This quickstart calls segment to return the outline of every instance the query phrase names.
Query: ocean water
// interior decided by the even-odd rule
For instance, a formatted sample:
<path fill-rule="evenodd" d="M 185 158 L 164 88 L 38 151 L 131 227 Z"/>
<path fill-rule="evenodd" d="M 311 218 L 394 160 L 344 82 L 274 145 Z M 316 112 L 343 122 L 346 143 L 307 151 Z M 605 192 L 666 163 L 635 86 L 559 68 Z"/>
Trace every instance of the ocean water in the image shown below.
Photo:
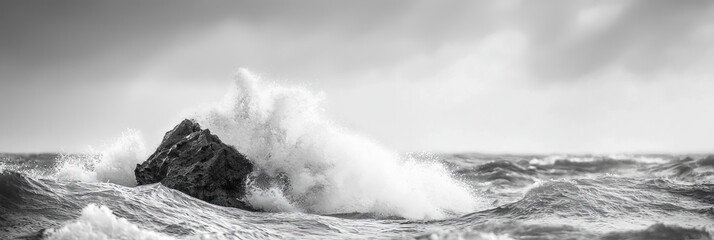
<path fill-rule="evenodd" d="M 187 115 L 248 157 L 256 167 L 247 184 L 248 194 L 245 200 L 264 212 L 253 212 L 212 205 L 158 184 L 137 186 L 132 170 L 155 149 L 145 144 L 140 131 L 128 130 L 111 145 L 93 152 L 80 154 L 0 154 L 0 239 L 414 239 L 711 239 L 714 229 L 714 157 L 698 155 L 497 155 L 466 153 L 399 153 L 383 147 L 368 138 L 343 128 L 329 119 L 321 107 L 323 96 L 299 87 L 288 87 L 262 80 L 246 70 L 241 70 L 222 102 Z"/>
<path fill-rule="evenodd" d="M 320 212 L 295 206 L 290 209 L 267 208 L 273 212 L 251 212 L 209 204 L 158 184 L 131 187 L 104 181 L 63 179 L 61 172 L 67 160 L 78 156 L 63 156 L 54 154 L 28 155 L 3 154 L 0 178 L 0 239 L 286 239 L 334 239 L 339 238 L 418 239 L 710 239 L 714 225 L 714 184 L 714 158 L 654 155 L 640 156 L 537 156 L 462 154 L 420 154 L 408 157 L 414 161 L 439 162 L 455 181 L 463 182 L 471 195 L 471 203 L 465 203 L 471 210 L 460 212 L 445 208 L 441 215 L 431 217 L 411 216 L 409 212 L 400 215 L 398 210 L 367 207 L 362 211 L 342 212 Z M 405 202 L 409 206 L 417 203 Z"/>

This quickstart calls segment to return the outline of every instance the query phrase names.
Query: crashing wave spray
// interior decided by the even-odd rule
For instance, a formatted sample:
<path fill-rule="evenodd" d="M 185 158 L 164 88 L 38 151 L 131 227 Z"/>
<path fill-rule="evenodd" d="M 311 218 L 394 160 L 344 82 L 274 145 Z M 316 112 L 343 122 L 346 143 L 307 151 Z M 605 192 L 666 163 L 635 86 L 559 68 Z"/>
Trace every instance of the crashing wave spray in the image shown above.
<path fill-rule="evenodd" d="M 58 161 L 58 165 L 53 177 L 62 180 L 69 180 L 89 182 L 108 182 L 126 186 L 135 186 L 136 182 L 134 174 L 134 169 L 136 165 L 144 161 L 148 155 L 146 149 L 141 133 L 136 130 L 130 129 L 122 133 L 122 137 L 118 138 L 113 144 L 98 152 L 79 155 L 62 155 Z"/>
<path fill-rule="evenodd" d="M 302 88 L 281 86 L 273 83 L 261 82 L 259 78 L 242 68 L 237 74 L 235 84 L 220 105 L 194 117 L 203 126 L 210 129 L 225 142 L 232 145 L 254 162 L 257 169 L 247 199 L 253 206 L 274 211 L 288 211 L 295 210 L 327 214 L 336 213 L 366 212 L 384 216 L 400 216 L 408 218 L 441 218 L 450 213 L 466 213 L 474 210 L 476 203 L 467 186 L 454 178 L 443 165 L 433 162 L 421 162 L 399 155 L 376 144 L 363 137 L 348 132 L 329 121 L 324 115 L 321 107 L 322 97 Z"/>
<path fill-rule="evenodd" d="M 82 240 L 111 239 L 134 239 L 151 240 L 174 239 L 159 233 L 139 228 L 137 225 L 131 223 L 126 219 L 118 217 L 106 206 L 98 206 L 94 204 L 90 204 L 83 209 L 81 215 L 77 220 L 66 225 L 58 229 L 51 228 L 44 232 L 44 238 L 51 240 L 71 239 Z"/>

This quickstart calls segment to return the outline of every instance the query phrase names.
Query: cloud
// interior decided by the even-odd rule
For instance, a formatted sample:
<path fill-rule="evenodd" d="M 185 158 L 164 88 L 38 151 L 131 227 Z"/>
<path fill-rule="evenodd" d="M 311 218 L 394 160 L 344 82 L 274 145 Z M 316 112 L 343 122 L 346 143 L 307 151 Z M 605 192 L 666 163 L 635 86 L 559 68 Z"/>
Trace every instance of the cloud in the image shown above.
<path fill-rule="evenodd" d="M 713 36 L 702 36 L 701 32 L 714 26 L 711 1 L 685 1 L 681 2 L 661 1 L 625 1 L 617 2 L 620 6 L 614 6 L 610 3 L 589 4 L 576 9 L 554 14 L 559 17 L 555 22 L 574 23 L 553 31 L 540 31 L 532 35 L 537 38 L 546 39 L 531 54 L 531 69 L 542 79 L 552 79 L 566 81 L 574 81 L 585 75 L 592 73 L 612 65 L 625 65 L 628 70 L 644 75 L 654 74 L 664 70 L 688 65 L 701 60 L 713 48 L 703 43 L 712 40 Z M 582 31 L 584 21 L 592 26 L 585 26 L 591 29 L 593 24 L 607 24 L 586 32 Z M 544 24 L 543 26 L 557 26 L 560 24 Z"/>
<path fill-rule="evenodd" d="M 227 42 L 223 46 L 240 51 L 232 54 L 253 54 L 260 51 L 260 56 L 251 56 L 251 61 L 231 59 L 235 63 L 244 63 L 285 75 L 297 75 L 323 78 L 327 75 L 372 71 L 387 71 L 393 65 L 419 57 L 429 57 L 445 47 L 476 42 L 503 29 L 514 29 L 525 32 L 534 47 L 528 51 L 529 69 L 539 80 L 574 80 L 612 64 L 621 64 L 641 74 L 648 74 L 662 69 L 687 65 L 711 51 L 707 43 L 713 38 L 710 33 L 714 20 L 711 1 L 690 0 L 677 2 L 653 0 L 607 2 L 597 1 L 453 1 L 436 3 L 429 1 L 372 1 L 342 2 L 310 1 L 245 1 L 233 2 L 211 1 L 200 3 L 184 1 L 167 5 L 160 2 L 129 1 L 42 3 L 32 1 L 6 2 L 2 9 L 3 20 L 0 27 L 7 37 L 0 46 L 1 58 L 5 72 L 17 79 L 27 78 L 27 67 L 32 66 L 34 70 L 58 72 L 81 80 L 106 74 L 119 75 L 145 67 L 142 60 L 161 54 L 169 46 L 197 39 L 217 28 L 233 35 L 226 37 L 244 46 L 238 48 Z M 88 66 L 79 73 L 80 66 Z M 252 43 L 244 38 L 256 39 Z M 326 74 L 309 74 L 322 71 Z"/>
<path fill-rule="evenodd" d="M 327 93 L 328 111 L 339 122 L 402 150 L 582 151 L 681 150 L 706 149 L 699 136 L 714 133 L 706 122 L 714 118 L 705 103 L 714 101 L 705 93 L 714 89 L 706 80 L 714 63 L 714 17 L 711 1 L 688 0 L 675 2 L 654 0 L 604 1 L 360 1 L 305 1 L 174 2 L 116 1 L 66 1 L 61 3 L 36 1 L 3 1 L 0 5 L 0 71 L 0 109 L 9 116 L 0 126 L 23 125 L 1 129 L 14 136 L 24 136 L 20 129 L 38 128 L 23 141 L 0 142 L 14 148 L 52 148 L 57 141 L 42 140 L 47 131 L 63 139 L 86 127 L 74 119 L 94 119 L 91 129 L 101 129 L 62 142 L 81 146 L 113 134 L 107 132 L 132 126 L 148 133 L 160 133 L 167 124 L 161 118 L 185 105 L 195 106 L 219 96 L 236 68 L 244 66 L 285 84 L 304 84 Z M 45 112 L 62 115 L 51 126 L 39 127 L 41 120 L 22 121 Z M 15 107 L 16 99 L 29 96 L 32 100 Z M 667 136 L 692 139 L 678 142 Z M 34 142 L 35 147 L 16 142 Z"/>

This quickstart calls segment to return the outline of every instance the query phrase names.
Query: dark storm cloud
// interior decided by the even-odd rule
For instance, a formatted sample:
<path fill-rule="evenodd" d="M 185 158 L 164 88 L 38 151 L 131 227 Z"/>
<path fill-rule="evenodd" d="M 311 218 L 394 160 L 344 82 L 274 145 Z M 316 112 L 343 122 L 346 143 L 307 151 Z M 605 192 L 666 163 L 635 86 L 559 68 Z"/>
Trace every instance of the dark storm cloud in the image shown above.
<path fill-rule="evenodd" d="M 35 81 L 53 77 L 65 77 L 72 81 L 82 81 L 119 78 L 127 72 L 142 65 L 143 61 L 181 35 L 200 34 L 205 29 L 224 22 L 234 22 L 259 30 L 254 32 L 271 37 L 276 35 L 289 37 L 271 39 L 271 44 L 290 47 L 294 39 L 307 38 L 317 34 L 325 37 L 318 44 L 327 44 L 336 49 L 330 49 L 319 46 L 294 46 L 313 49 L 311 56 L 300 56 L 305 64 L 319 65 L 341 71 L 342 66 L 353 66 L 360 70 L 430 51 L 448 42 L 483 31 L 489 23 L 489 7 L 475 5 L 470 1 L 457 1 L 440 4 L 424 1 L 245 1 L 238 2 L 216 1 L 4 1 L 0 10 L 0 30 L 3 36 L 0 43 L 3 80 Z M 265 58 L 281 57 L 279 53 L 266 52 Z"/>
<path fill-rule="evenodd" d="M 234 22 L 259 30 L 254 33 L 277 37 L 268 43 L 289 48 L 294 41 L 316 35 L 324 36 L 320 40 L 294 46 L 309 50 L 308 56 L 286 56 L 304 59 L 299 63 L 283 64 L 288 72 L 321 70 L 334 72 L 372 70 L 418 56 L 428 56 L 443 46 L 473 42 L 504 27 L 514 28 L 527 33 L 533 43 L 530 53 L 531 70 L 543 79 L 571 79 L 595 71 L 616 61 L 621 61 L 634 71 L 645 73 L 673 64 L 672 55 L 697 48 L 686 41 L 697 29 L 712 22 L 711 1 L 679 1 L 641 0 L 610 3 L 623 8 L 608 26 L 583 37 L 573 33 L 582 27 L 576 24 L 578 12 L 604 4 L 599 1 L 453 1 L 442 2 L 420 1 L 178 1 L 3 1 L 0 16 L 0 29 L 3 34 L 0 45 L 3 80 L 33 80 L 61 76 L 71 77 L 75 81 L 94 79 L 112 79 L 142 65 L 142 61 L 161 49 L 180 35 L 200 34 L 201 30 L 223 22 Z M 265 61 L 286 57 L 284 53 L 272 53 L 266 47 Z"/>
<path fill-rule="evenodd" d="M 646 75 L 699 60 L 710 51 L 709 44 L 713 39 L 697 39 L 696 33 L 703 28 L 713 26 L 714 21 L 712 9 L 713 1 L 675 1 L 644 0 L 623 3 L 623 8 L 607 27 L 599 29 L 582 37 L 570 39 L 579 26 L 574 24 L 578 8 L 582 9 L 582 5 L 577 7 L 555 10 L 549 9 L 542 13 L 535 11 L 538 17 L 527 16 L 537 22 L 533 36 L 540 41 L 531 54 L 532 70 L 544 79 L 576 80 L 581 76 L 600 69 L 614 63 L 623 64 L 629 71 Z M 688 59 L 681 59 L 682 54 L 686 55 Z"/>
<path fill-rule="evenodd" d="M 580 82 L 588 75 L 613 68 L 621 68 L 634 74 L 636 79 L 650 79 L 648 76 L 709 62 L 714 58 L 714 15 L 711 1 L 697 0 L 671 1 L 650 0 L 610 1 L 530 1 L 509 0 L 489 1 L 401 1 L 190 1 L 186 0 L 62 1 L 9 0 L 0 2 L 0 113 L 0 130 L 11 137 L 0 139 L 0 147 L 16 151 L 26 149 L 56 149 L 59 141 L 75 146 L 92 142 L 116 131 L 148 122 L 144 116 L 172 110 L 154 100 L 177 101 L 182 92 L 163 91 L 164 87 L 182 86 L 188 89 L 208 86 L 207 79 L 227 80 L 237 67 L 246 67 L 284 79 L 320 84 L 338 89 L 349 89 L 359 86 L 369 89 L 378 83 L 389 82 L 401 90 L 403 85 L 439 82 L 428 86 L 443 86 L 444 79 L 426 76 L 462 76 L 457 82 L 467 98 L 479 84 L 505 80 L 498 70 L 483 74 L 485 68 L 511 64 L 520 66 L 500 66 L 493 69 L 515 69 L 533 84 Z M 506 61 L 473 55 L 503 50 L 498 41 L 514 45 L 509 56 L 517 60 Z M 452 69 L 465 73 L 437 74 Z M 41 116 L 53 115 L 51 123 Z M 368 112 L 358 112 L 358 116 L 369 116 Z M 86 136 L 75 136 L 79 129 Z"/>
<path fill-rule="evenodd" d="M 3 75 L 4 80 L 26 81 L 30 80 L 47 81 L 52 78 L 70 81 L 95 81 L 104 79 L 115 80 L 112 76 L 119 75 L 142 63 L 142 58 L 159 48 L 179 32 L 208 23 L 208 21 L 192 10 L 196 8 L 189 1 L 181 6 L 173 5 L 168 2 L 134 1 L 2 1 L 0 9 L 0 30 L 3 36 L 0 43 L 0 49 L 3 66 L 7 68 Z"/>

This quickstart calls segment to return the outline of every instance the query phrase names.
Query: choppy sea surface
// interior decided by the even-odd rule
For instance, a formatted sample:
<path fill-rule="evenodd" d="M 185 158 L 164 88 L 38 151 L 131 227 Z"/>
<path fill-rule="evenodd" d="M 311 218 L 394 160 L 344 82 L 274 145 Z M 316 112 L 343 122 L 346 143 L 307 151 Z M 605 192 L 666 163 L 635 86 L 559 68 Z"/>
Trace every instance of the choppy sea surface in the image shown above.
<path fill-rule="evenodd" d="M 433 154 L 406 154 L 408 161 L 442 165 L 454 180 L 464 183 L 472 196 L 473 211 L 465 213 L 449 212 L 436 216 L 404 217 L 393 211 L 341 212 L 329 213 L 306 209 L 276 210 L 269 212 L 252 212 L 209 204 L 158 184 L 128 187 L 106 181 L 93 181 L 64 177 L 69 166 L 77 166 L 79 156 L 51 154 L 1 154 L 0 162 L 0 239 L 365 239 L 667 239 L 711 239 L 714 228 L 714 158 L 700 155 L 541 155 Z"/>
<path fill-rule="evenodd" d="M 323 96 L 302 87 L 284 86 L 261 78 L 242 68 L 222 101 L 201 109 L 191 110 L 187 116 L 247 157 L 255 166 L 245 186 L 247 194 L 243 200 L 262 212 L 252 212 L 212 205 L 158 184 L 137 186 L 134 171 L 136 165 L 145 161 L 152 151 L 139 131 L 129 129 L 113 143 L 82 154 L 0 154 L 0 239 L 414 239 L 711 239 L 714 228 L 714 158 L 701 155 L 510 155 L 398 153 L 335 123 L 322 107 Z"/>

